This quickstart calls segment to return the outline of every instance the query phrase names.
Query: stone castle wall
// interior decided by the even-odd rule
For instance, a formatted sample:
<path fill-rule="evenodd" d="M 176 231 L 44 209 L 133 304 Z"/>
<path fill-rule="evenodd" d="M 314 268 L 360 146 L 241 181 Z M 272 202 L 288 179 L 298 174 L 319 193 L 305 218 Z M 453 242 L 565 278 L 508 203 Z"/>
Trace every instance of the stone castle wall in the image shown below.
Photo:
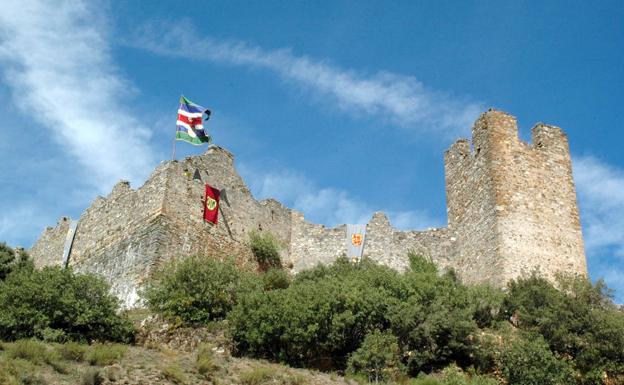
<path fill-rule="evenodd" d="M 473 129 L 472 149 L 468 140 L 458 140 L 445 154 L 445 164 L 449 227 L 423 231 L 400 231 L 392 227 L 384 213 L 375 213 L 367 227 L 364 256 L 399 270 L 408 267 L 407 253 L 412 250 L 431 259 L 444 269 L 453 267 L 466 282 L 491 282 L 500 286 L 511 278 L 537 267 L 550 277 L 559 270 L 586 274 L 585 258 L 566 137 L 557 127 L 538 125 L 533 129 L 533 145 L 518 140 L 515 118 L 502 112 L 488 111 L 477 120 Z M 221 148 L 212 145 L 205 154 L 180 161 L 163 162 L 140 189 L 132 190 L 127 182 L 119 182 L 106 198 L 98 197 L 80 217 L 70 257 L 70 265 L 79 271 L 93 272 L 104 276 L 127 307 L 140 305 L 138 289 L 155 267 L 170 259 L 200 253 L 222 258 L 232 256 L 241 264 L 251 263 L 252 257 L 247 243 L 250 231 L 269 231 L 280 241 L 282 261 L 295 273 L 322 263 L 330 263 L 346 253 L 346 225 L 331 228 L 307 222 L 301 213 L 287 208 L 272 199 L 257 202 L 235 169 L 233 155 Z M 60 264 L 69 219 L 63 218 L 55 228 L 47 228 L 31 251 L 38 265 Z M 202 219 L 204 188 L 206 182 L 222 191 L 219 225 L 205 224 Z"/>
<path fill-rule="evenodd" d="M 456 255 L 461 277 L 468 282 L 488 281 L 500 285 L 517 276 L 537 269 L 550 278 L 560 271 L 586 274 L 586 262 L 567 139 L 561 128 L 539 124 L 532 129 L 532 144 L 519 140 L 516 120 L 513 116 L 497 111 L 490 111 L 479 118 L 473 128 L 472 148 L 467 140 L 457 141 L 446 153 L 445 161 L 449 228 L 456 234 L 460 247 Z"/>

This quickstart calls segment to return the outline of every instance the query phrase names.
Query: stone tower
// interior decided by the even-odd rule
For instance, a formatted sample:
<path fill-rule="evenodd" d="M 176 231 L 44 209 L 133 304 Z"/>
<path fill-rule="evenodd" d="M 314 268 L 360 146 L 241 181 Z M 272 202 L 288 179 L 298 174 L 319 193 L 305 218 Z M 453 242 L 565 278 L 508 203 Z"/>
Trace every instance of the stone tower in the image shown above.
<path fill-rule="evenodd" d="M 472 148 L 468 140 L 458 140 L 445 154 L 445 167 L 447 191 L 447 205 L 449 229 L 457 239 L 455 256 L 459 274 L 467 282 L 487 281 L 500 286 L 510 279 L 536 269 L 550 279 L 559 271 L 586 275 L 586 262 L 567 139 L 561 128 L 538 123 L 532 130 L 532 144 L 520 141 L 515 117 L 500 111 L 489 110 L 480 116 L 472 128 Z"/>

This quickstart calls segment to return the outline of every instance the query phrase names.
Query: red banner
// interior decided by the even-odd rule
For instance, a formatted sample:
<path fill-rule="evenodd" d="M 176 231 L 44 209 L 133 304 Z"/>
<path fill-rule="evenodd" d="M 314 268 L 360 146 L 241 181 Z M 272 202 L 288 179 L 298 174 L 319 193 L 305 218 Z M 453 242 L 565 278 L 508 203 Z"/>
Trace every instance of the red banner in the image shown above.
<path fill-rule="evenodd" d="M 220 190 L 214 188 L 206 184 L 205 187 L 204 210 L 204 214 L 203 216 L 204 220 L 212 223 L 216 225 L 218 221 L 218 213 L 220 194 Z"/>

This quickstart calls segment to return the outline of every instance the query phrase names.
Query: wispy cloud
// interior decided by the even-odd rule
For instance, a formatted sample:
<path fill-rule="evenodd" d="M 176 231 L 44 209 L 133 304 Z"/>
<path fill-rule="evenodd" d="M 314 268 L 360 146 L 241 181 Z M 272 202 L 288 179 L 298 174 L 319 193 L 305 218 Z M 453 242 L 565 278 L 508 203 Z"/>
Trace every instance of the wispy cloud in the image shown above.
<path fill-rule="evenodd" d="M 130 86 L 118 72 L 111 58 L 106 32 L 106 20 L 97 16 L 101 14 L 99 4 L 76 1 L 55 2 L 31 0 L 3 0 L 0 16 L 0 61 L 5 81 L 12 88 L 14 102 L 21 110 L 26 120 L 34 120 L 47 129 L 52 135 L 79 163 L 92 182 L 101 192 L 107 191 L 116 180 L 124 178 L 136 181 L 144 178 L 150 170 L 153 163 L 153 155 L 146 143 L 151 134 L 123 105 L 121 100 L 129 95 Z"/>
<path fill-rule="evenodd" d="M 4 241 L 8 241 L 10 245 L 26 247 L 31 245 L 23 242 L 24 238 L 24 234 L 38 234 L 42 231 L 41 223 L 45 221 L 52 226 L 54 218 L 51 217 L 44 212 L 42 213 L 41 208 L 37 207 L 33 204 L 27 203 L 22 203 L 12 207 L 3 207 L 0 219 L 0 242 Z"/>
<path fill-rule="evenodd" d="M 577 186 L 583 221 L 585 226 L 584 231 L 586 247 L 590 252 L 599 252 L 604 248 L 614 248 L 616 256 L 624 258 L 624 171 L 592 157 L 574 158 L 574 175 Z"/>
<path fill-rule="evenodd" d="M 585 157 L 574 158 L 574 175 L 576 183 L 581 214 L 586 249 L 590 266 L 594 273 L 604 277 L 609 286 L 616 289 L 619 301 L 624 301 L 624 281 L 620 279 L 624 274 L 624 170 L 618 168 L 592 157 Z"/>
<path fill-rule="evenodd" d="M 330 105 L 360 116 L 376 116 L 402 127 L 420 132 L 429 131 L 441 132 L 445 136 L 455 136 L 459 133 L 467 132 L 478 115 L 485 108 L 479 103 L 473 102 L 428 88 L 414 77 L 385 72 L 368 75 L 340 68 L 327 62 L 293 54 L 290 49 L 268 50 L 239 41 L 217 40 L 209 37 L 199 38 L 185 28 L 178 27 L 166 30 L 160 28 L 146 27 L 132 45 L 157 54 L 210 61 L 210 62 L 264 69 L 275 73 L 285 80 L 299 87 L 312 91 L 328 100 Z"/>
<path fill-rule="evenodd" d="M 383 207 L 372 207 L 356 197 L 344 190 L 331 187 L 320 187 L 306 177 L 291 170 L 282 170 L 271 172 L 263 172 L 244 164 L 239 166 L 242 175 L 249 184 L 254 196 L 258 199 L 274 198 L 288 206 L 303 212 L 307 219 L 313 222 L 333 226 L 346 223 L 368 223 L 374 211 L 385 211 L 394 226 L 402 230 L 422 229 L 444 225 L 441 220 L 429 216 L 425 211 L 405 211 L 387 210 Z"/>

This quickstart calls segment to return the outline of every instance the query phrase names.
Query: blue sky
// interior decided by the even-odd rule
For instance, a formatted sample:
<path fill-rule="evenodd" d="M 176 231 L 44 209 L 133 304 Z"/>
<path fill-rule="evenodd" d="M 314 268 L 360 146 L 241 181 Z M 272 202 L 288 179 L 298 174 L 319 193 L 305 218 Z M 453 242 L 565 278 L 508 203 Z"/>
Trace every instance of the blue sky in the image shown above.
<path fill-rule="evenodd" d="M 366 221 L 373 211 L 386 210 L 395 226 L 405 229 L 423 229 L 446 224 L 443 163 L 443 152 L 456 138 L 469 136 L 470 126 L 479 113 L 491 107 L 509 112 L 518 118 L 522 139 L 528 139 L 531 126 L 540 121 L 562 127 L 569 135 L 591 278 L 603 277 L 624 302 L 624 160 L 621 155 L 624 85 L 624 3 L 616 1 L 589 2 L 459 1 L 420 2 L 312 1 L 144 2 L 6 1 L 0 8 L 0 240 L 29 247 L 46 227 L 65 214 L 76 218 L 98 194 L 106 195 L 118 179 L 128 179 L 138 188 L 158 163 L 170 158 L 178 98 L 181 93 L 214 111 L 208 126 L 218 144 L 231 150 L 244 177 L 257 198 L 274 197 L 304 212 L 308 219 L 329 225 Z M 200 153 L 202 149 L 178 142 L 178 157 Z"/>

